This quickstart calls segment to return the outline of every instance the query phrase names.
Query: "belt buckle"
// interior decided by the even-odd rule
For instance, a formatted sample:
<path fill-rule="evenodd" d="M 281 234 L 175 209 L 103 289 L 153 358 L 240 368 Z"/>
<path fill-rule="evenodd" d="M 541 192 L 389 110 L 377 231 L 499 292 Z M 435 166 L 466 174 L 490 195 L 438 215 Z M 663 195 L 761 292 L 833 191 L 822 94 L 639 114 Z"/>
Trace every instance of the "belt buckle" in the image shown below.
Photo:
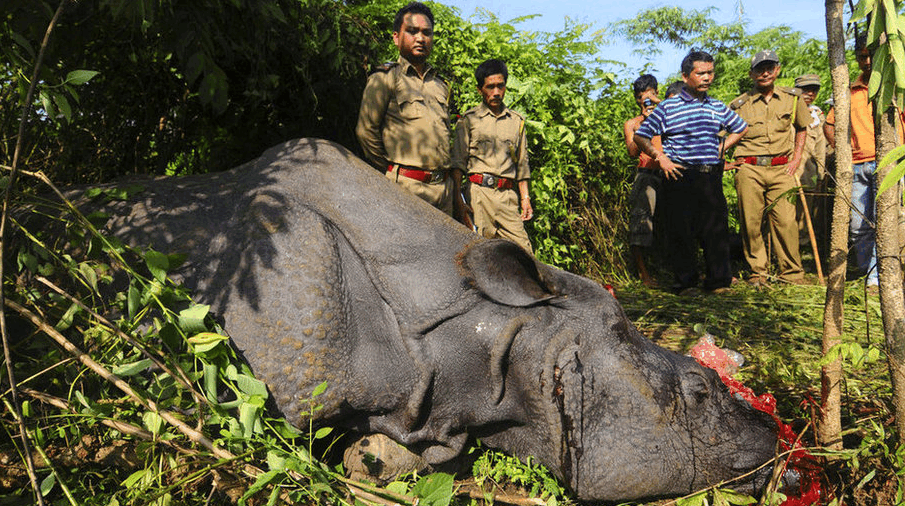
<path fill-rule="evenodd" d="M 483 185 L 490 187 L 495 187 L 497 183 L 497 181 L 495 177 L 491 175 L 484 175 Z"/>

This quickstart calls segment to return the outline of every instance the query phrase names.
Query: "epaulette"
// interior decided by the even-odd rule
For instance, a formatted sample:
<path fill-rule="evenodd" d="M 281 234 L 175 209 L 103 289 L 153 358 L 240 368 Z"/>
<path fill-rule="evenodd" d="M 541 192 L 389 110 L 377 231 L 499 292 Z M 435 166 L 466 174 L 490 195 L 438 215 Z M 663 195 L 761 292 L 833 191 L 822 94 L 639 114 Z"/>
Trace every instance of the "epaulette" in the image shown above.
<path fill-rule="evenodd" d="M 477 113 L 478 107 L 472 107 L 462 114 L 463 117 L 469 115 Z"/>
<path fill-rule="evenodd" d="M 518 119 L 522 121 L 524 121 L 524 116 L 520 113 L 512 109 L 508 109 L 511 114 Z"/>
<path fill-rule="evenodd" d="M 375 67 L 371 72 L 388 72 L 392 69 L 398 65 L 398 62 L 387 62 Z"/>
<path fill-rule="evenodd" d="M 797 96 L 800 96 L 802 91 L 800 88 L 794 88 L 782 86 L 777 86 L 776 89 L 780 90 L 786 93 Z"/>
<path fill-rule="evenodd" d="M 730 109 L 736 110 L 740 107 L 745 104 L 751 95 L 747 92 L 734 99 L 729 105 Z"/>

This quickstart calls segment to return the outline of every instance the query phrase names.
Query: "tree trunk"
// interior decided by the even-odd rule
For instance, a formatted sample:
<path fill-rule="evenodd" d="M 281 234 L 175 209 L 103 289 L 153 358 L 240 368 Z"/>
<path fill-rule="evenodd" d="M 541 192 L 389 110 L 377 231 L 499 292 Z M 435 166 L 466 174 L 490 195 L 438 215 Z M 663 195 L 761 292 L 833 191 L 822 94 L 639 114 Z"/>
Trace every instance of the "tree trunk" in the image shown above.
<path fill-rule="evenodd" d="M 852 187 L 852 151 L 850 141 L 850 96 L 848 68 L 846 64 L 843 27 L 843 0 L 825 0 L 828 49 L 831 71 L 835 109 L 836 183 L 829 253 L 827 259 L 828 266 L 827 287 L 825 305 L 822 350 L 824 355 L 841 341 L 843 325 L 843 306 L 850 214 L 848 203 L 850 199 Z M 842 370 L 841 358 L 823 366 L 821 370 L 821 408 L 818 435 L 819 443 L 833 449 L 841 449 L 841 388 Z"/>
<path fill-rule="evenodd" d="M 886 351 L 893 391 L 893 404 L 899 441 L 905 441 L 905 296 L 903 296 L 903 283 L 899 252 L 898 222 L 899 218 L 900 197 L 897 184 L 876 198 L 877 217 L 876 240 L 879 274 L 881 308 L 886 345 Z M 897 111 L 890 106 L 878 120 L 876 131 L 876 157 L 878 162 L 897 145 Z M 894 168 L 895 162 L 879 168 L 875 180 L 880 181 Z"/>

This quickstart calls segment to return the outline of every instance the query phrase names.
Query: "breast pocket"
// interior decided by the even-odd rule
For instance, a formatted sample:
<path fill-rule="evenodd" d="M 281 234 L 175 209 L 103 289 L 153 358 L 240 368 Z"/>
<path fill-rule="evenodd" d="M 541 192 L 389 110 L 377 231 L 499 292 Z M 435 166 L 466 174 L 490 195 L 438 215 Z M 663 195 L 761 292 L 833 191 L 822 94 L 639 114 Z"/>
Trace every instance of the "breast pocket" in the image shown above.
<path fill-rule="evenodd" d="M 415 93 L 414 90 L 404 88 L 402 89 L 397 89 L 396 98 L 401 116 L 407 119 L 417 119 L 423 117 L 426 111 L 426 106 L 424 98 L 421 94 Z"/>
<path fill-rule="evenodd" d="M 773 121 L 773 125 L 777 128 L 784 128 L 788 127 L 791 123 L 792 119 L 792 111 L 776 111 L 774 115 Z"/>
<path fill-rule="evenodd" d="M 486 135 L 476 135 L 473 139 L 471 147 L 472 154 L 485 156 L 493 152 L 494 148 L 494 138 Z"/>

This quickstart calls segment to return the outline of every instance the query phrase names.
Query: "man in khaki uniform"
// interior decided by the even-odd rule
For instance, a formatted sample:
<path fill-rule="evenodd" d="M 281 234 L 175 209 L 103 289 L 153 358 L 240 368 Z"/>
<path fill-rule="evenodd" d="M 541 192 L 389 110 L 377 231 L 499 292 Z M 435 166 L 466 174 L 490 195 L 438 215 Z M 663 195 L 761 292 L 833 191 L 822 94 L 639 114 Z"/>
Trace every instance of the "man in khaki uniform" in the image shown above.
<path fill-rule="evenodd" d="M 799 90 L 801 98 L 808 107 L 810 116 L 802 159 L 796 173 L 803 187 L 812 193 L 807 203 L 819 243 L 824 234 L 825 211 L 826 171 L 826 163 L 827 143 L 823 131 L 825 116 L 822 110 L 813 103 L 819 91 L 821 83 L 820 75 L 815 74 L 806 74 L 795 78 L 794 87 Z M 799 201 L 797 207 L 798 211 L 799 231 L 800 240 L 808 241 L 809 237 L 803 211 L 803 203 Z"/>
<path fill-rule="evenodd" d="M 427 61 L 432 49 L 434 19 L 431 10 L 421 2 L 412 2 L 398 11 L 394 21 L 393 41 L 401 53 L 398 60 L 379 67 L 368 79 L 363 95 L 356 132 L 357 137 L 368 160 L 399 185 L 448 214 L 453 214 L 454 204 L 453 196 L 459 193 L 459 181 L 449 177 L 449 119 L 448 110 L 449 88 Z"/>
<path fill-rule="evenodd" d="M 738 197 L 745 257 L 752 271 L 749 282 L 756 286 L 764 286 L 767 282 L 769 260 L 762 233 L 762 226 L 765 213 L 769 218 L 769 227 L 779 268 L 779 277 L 785 282 L 798 283 L 803 281 L 803 271 L 799 250 L 799 239 L 795 205 L 781 196 L 796 187 L 793 175 L 800 164 L 810 117 L 807 106 L 794 89 L 773 86 L 781 68 L 776 52 L 768 50 L 759 52 L 752 58 L 749 75 L 754 82 L 754 88 L 734 100 L 730 105 L 749 125 L 747 133 L 739 142 L 735 150 L 737 172 L 735 178 Z"/>
<path fill-rule="evenodd" d="M 452 157 L 453 177 L 460 180 L 462 172 L 467 175 L 467 183 L 474 215 L 474 223 L 479 234 L 489 238 L 500 237 L 514 242 L 530 253 L 534 253 L 522 222 L 532 218 L 533 212 L 528 191 L 530 172 L 527 156 L 525 121 L 521 115 L 507 108 L 503 102 L 508 76 L 507 66 L 501 60 L 491 59 L 479 65 L 475 72 L 478 88 L 483 100 L 480 105 L 467 111 L 458 122 Z"/>

